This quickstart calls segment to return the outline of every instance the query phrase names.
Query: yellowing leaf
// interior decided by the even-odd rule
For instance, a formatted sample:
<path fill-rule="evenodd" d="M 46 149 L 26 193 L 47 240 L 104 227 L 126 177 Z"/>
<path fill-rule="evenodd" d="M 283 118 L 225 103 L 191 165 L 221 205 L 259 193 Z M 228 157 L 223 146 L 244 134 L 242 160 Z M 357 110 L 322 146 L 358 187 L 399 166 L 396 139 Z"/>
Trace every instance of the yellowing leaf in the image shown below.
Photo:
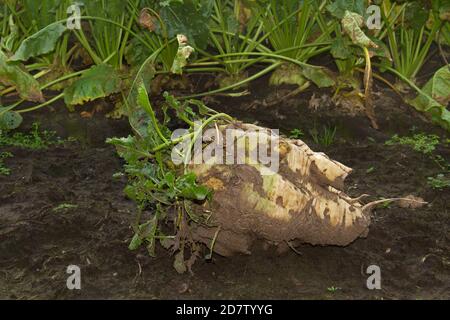
<path fill-rule="evenodd" d="M 356 13 L 347 10 L 342 20 L 342 26 L 346 34 L 351 38 L 353 43 L 359 45 L 366 47 L 378 48 L 378 46 L 363 32 L 362 28 L 364 24 L 364 20 L 362 16 Z"/>
<path fill-rule="evenodd" d="M 177 35 L 177 37 L 179 45 L 178 51 L 175 57 L 171 70 L 172 73 L 178 74 L 182 74 L 183 70 L 183 68 L 187 65 L 187 61 L 191 54 L 195 51 L 192 47 L 187 44 L 188 41 L 186 36 L 182 35 Z"/>
<path fill-rule="evenodd" d="M 332 77 L 330 71 L 323 67 L 304 66 L 303 68 L 302 66 L 302 72 L 305 77 L 314 82 L 319 88 L 328 87 L 334 86 L 336 84 L 334 79 Z"/>
<path fill-rule="evenodd" d="M 0 83 L 9 86 L 15 86 L 17 91 L 22 99 L 29 100 L 27 101 L 41 102 L 44 100 L 38 81 L 32 77 L 29 73 L 23 70 L 19 64 L 11 63 L 7 63 L 7 56 L 0 50 Z"/>
<path fill-rule="evenodd" d="M 87 71 L 77 80 L 64 90 L 65 98 L 65 102 L 68 106 L 73 105 L 77 105 L 100 98 L 103 98 L 119 91 L 121 84 L 121 80 L 119 75 L 114 68 L 108 65 L 99 65 L 91 68 Z"/>

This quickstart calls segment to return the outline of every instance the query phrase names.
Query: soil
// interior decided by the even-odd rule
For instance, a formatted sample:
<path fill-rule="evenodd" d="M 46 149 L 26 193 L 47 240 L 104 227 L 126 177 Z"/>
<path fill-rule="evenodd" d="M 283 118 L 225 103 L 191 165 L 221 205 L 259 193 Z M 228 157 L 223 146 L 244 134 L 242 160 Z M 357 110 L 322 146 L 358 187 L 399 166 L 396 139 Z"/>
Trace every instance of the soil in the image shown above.
<path fill-rule="evenodd" d="M 128 135 L 128 126 L 125 120 L 109 120 L 99 113 L 90 119 L 81 118 L 78 113 L 68 113 L 59 105 L 28 116 L 22 130 L 27 130 L 32 122 L 39 121 L 44 129 L 55 130 L 60 137 L 76 136 L 77 140 L 39 151 L 32 151 L 15 148 L 1 148 L 14 154 L 6 163 L 13 173 L 7 177 L 0 177 L 0 298 L 7 299 L 314 299 L 450 299 L 450 233 L 449 190 L 433 190 L 427 183 L 427 177 L 437 175 L 441 170 L 430 158 L 403 146 L 386 146 L 385 142 L 395 133 L 408 136 L 414 126 L 418 132 L 445 134 L 401 102 L 394 92 L 377 86 L 375 104 L 380 130 L 373 130 L 365 116 L 349 117 L 333 110 L 317 113 L 308 106 L 314 92 L 317 98 L 330 93 L 310 89 L 294 97 L 284 98 L 291 88 L 268 90 L 266 77 L 252 84 L 251 95 L 238 98 L 220 97 L 208 100 L 210 106 L 229 113 L 243 121 L 254 122 L 286 132 L 299 127 L 306 133 L 304 139 L 314 151 L 323 151 L 332 158 L 355 169 L 346 182 L 345 192 L 351 196 L 369 193 L 372 200 L 383 197 L 401 197 L 412 195 L 424 198 L 429 204 L 421 208 L 407 209 L 394 205 L 374 210 L 369 235 L 345 247 L 301 245 L 280 255 L 271 249 L 255 248 L 251 256 L 238 255 L 229 259 L 215 255 L 211 261 L 199 259 L 193 268 L 194 275 L 187 274 L 179 275 L 173 268 L 173 257 L 159 247 L 156 258 L 150 258 L 145 250 L 128 251 L 128 243 L 133 234 L 130 226 L 136 206 L 123 195 L 126 180 L 113 178 L 113 174 L 121 170 L 122 163 L 111 146 L 104 143 L 107 137 Z M 323 125 L 337 126 L 337 139 L 330 147 L 316 146 L 307 131 Z M 71 264 L 81 267 L 82 290 L 71 291 L 66 288 L 67 268 Z M 370 291 L 366 286 L 368 276 L 365 272 L 370 264 L 381 267 L 382 289 Z M 450 150 L 441 145 L 436 152 L 450 161 Z M 61 210 L 63 204 L 73 205 Z"/>

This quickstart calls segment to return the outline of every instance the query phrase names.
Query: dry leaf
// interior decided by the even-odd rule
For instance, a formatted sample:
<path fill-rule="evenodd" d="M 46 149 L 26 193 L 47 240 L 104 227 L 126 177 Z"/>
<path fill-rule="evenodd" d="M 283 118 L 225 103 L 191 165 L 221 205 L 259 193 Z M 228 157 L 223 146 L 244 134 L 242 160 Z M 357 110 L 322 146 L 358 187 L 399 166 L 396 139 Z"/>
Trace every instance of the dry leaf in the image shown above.
<path fill-rule="evenodd" d="M 155 17 L 150 14 L 147 10 L 143 9 L 140 14 L 139 19 L 139 25 L 147 29 L 151 32 L 154 32 L 156 29 L 156 25 L 157 21 Z"/>

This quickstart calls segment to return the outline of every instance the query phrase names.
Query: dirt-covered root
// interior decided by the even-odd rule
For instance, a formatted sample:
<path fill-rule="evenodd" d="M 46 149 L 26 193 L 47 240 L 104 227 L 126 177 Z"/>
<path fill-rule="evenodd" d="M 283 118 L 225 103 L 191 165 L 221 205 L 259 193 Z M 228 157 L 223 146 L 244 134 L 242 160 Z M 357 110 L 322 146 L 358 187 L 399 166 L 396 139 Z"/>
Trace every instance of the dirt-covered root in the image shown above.
<path fill-rule="evenodd" d="M 270 130 L 246 124 L 239 124 L 219 129 L 242 130 L 252 135 L 257 128 L 259 133 L 276 143 L 274 149 L 279 155 L 279 170 L 268 175 L 268 168 L 258 163 L 232 165 L 216 164 L 204 164 L 191 166 L 200 181 L 215 191 L 212 202 L 196 209 L 200 211 L 211 212 L 210 222 L 214 227 L 197 226 L 194 231 L 197 240 L 204 243 L 221 255 L 227 256 L 237 253 L 249 254 L 252 245 L 257 239 L 271 242 L 275 244 L 289 242 L 294 240 L 315 245 L 348 245 L 356 239 L 367 235 L 370 222 L 370 210 L 364 210 L 358 199 L 352 199 L 341 191 L 345 179 L 352 169 L 328 158 L 325 154 L 314 152 L 300 140 L 292 140 L 270 135 Z M 240 139 L 247 139 L 242 134 Z M 247 149 L 252 147 L 245 143 Z"/>

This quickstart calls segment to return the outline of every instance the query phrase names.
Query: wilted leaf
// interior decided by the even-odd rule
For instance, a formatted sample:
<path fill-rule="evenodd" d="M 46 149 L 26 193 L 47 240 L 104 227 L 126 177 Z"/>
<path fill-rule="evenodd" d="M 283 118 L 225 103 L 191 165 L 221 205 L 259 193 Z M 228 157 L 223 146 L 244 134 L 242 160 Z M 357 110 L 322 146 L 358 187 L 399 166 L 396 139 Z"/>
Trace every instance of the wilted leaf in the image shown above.
<path fill-rule="evenodd" d="M 65 102 L 68 106 L 82 104 L 86 102 L 105 97 L 117 92 L 120 90 L 121 80 L 119 75 L 114 68 L 108 65 L 98 65 L 91 68 L 87 71 L 78 79 L 64 90 L 65 96 Z"/>
<path fill-rule="evenodd" d="M 312 81 L 320 88 L 326 87 L 330 87 L 335 85 L 335 81 L 331 76 L 330 74 L 325 68 L 321 67 L 308 67 L 304 66 L 303 68 L 302 66 L 302 72 L 304 76 L 308 79 Z"/>
<path fill-rule="evenodd" d="M 139 25 L 142 27 L 147 29 L 148 31 L 153 32 L 156 30 L 158 21 L 157 22 L 157 18 L 151 14 L 149 10 L 143 9 L 140 14 L 139 17 Z"/>
<path fill-rule="evenodd" d="M 40 102 L 44 100 L 38 81 L 35 79 L 28 73 L 21 68 L 19 64 L 11 63 L 7 63 L 7 56 L 0 50 L 0 83 L 6 85 L 15 86 L 21 98 L 29 101 Z"/>
<path fill-rule="evenodd" d="M 188 45 L 187 37 L 183 35 L 177 35 L 177 37 L 179 45 L 178 51 L 175 57 L 171 70 L 172 73 L 177 74 L 182 74 L 183 72 L 183 68 L 187 65 L 187 61 L 190 56 L 194 51 L 192 47 Z"/>
<path fill-rule="evenodd" d="M 342 26 L 345 32 L 352 40 L 353 44 L 360 45 L 366 47 L 378 48 L 378 46 L 363 32 L 361 28 L 363 27 L 364 23 L 364 18 L 360 15 L 356 13 L 348 11 L 345 11 L 344 19 L 343 17 L 342 22 Z"/>
<path fill-rule="evenodd" d="M 52 52 L 55 48 L 56 44 L 58 40 L 61 36 L 68 28 L 62 23 L 58 23 L 56 24 L 51 24 L 24 40 L 16 52 L 13 57 L 10 58 L 10 61 L 27 61 L 29 58 L 38 56 Z"/>

